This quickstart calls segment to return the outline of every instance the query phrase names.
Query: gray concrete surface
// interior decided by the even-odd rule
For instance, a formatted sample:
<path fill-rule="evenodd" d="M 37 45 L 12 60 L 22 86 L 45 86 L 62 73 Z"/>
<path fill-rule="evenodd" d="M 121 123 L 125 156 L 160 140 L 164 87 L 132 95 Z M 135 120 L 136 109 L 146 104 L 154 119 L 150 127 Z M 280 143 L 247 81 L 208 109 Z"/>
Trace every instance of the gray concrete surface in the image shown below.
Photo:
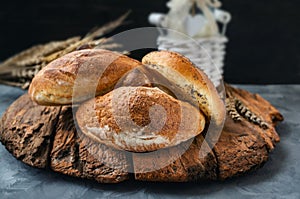
<path fill-rule="evenodd" d="M 237 198 L 247 199 L 248 198 L 285 198 L 300 199 L 300 107 L 300 85 L 270 85 L 266 86 L 242 85 L 238 85 L 238 87 L 260 94 L 278 108 L 285 117 L 285 121 L 279 124 L 277 128 L 281 138 L 281 142 L 277 146 L 270 156 L 269 160 L 263 167 L 256 171 L 243 176 L 220 182 L 180 183 L 150 183 L 129 181 L 119 184 L 110 184 L 112 185 L 99 184 L 92 181 L 78 179 L 54 173 L 55 172 L 32 168 L 15 159 L 12 155 L 8 153 L 4 147 L 0 144 L 0 198 L 40 198 L 44 199 L 51 198 L 128 198 L 132 199 L 137 198 L 228 198 L 232 199 Z M 17 98 L 24 92 L 19 89 L 0 85 L 0 115 L 2 115 L 6 108 Z"/>

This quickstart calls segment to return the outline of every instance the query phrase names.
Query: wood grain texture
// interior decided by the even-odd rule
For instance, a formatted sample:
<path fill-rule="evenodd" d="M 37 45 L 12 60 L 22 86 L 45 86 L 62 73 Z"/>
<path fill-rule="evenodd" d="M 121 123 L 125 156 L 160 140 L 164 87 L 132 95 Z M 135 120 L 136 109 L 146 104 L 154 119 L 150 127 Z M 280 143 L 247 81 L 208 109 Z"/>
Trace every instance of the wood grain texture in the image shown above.
<path fill-rule="evenodd" d="M 96 143 L 79 132 L 77 130 L 74 123 L 72 110 L 71 107 L 63 107 L 57 123 L 53 146 L 51 153 L 51 169 L 57 172 L 73 176 L 84 178 L 92 179 L 102 183 L 115 183 L 123 181 L 129 178 L 128 173 L 131 169 L 131 165 L 130 158 L 127 157 L 125 153 L 106 146 L 105 145 Z"/>
<path fill-rule="evenodd" d="M 133 154 L 133 158 L 135 173 L 135 180 L 148 181 L 173 182 L 183 182 L 205 180 L 213 180 L 217 179 L 217 171 L 218 167 L 215 155 L 209 146 L 204 139 L 203 135 L 201 134 L 195 138 L 177 146 L 157 151 L 155 153 L 145 154 L 138 154 L 140 153 Z M 156 168 L 156 170 L 152 169 Z"/>
<path fill-rule="evenodd" d="M 18 159 L 29 165 L 41 168 L 46 168 L 49 162 L 49 154 L 51 147 L 54 132 L 61 107 L 53 107 L 39 106 L 32 102 L 27 93 L 15 101 L 7 110 L 3 116 L 0 123 L 0 140 L 5 146 L 9 152 L 10 152 Z"/>
<path fill-rule="evenodd" d="M 247 91 L 241 89 L 237 89 L 227 85 L 226 89 L 232 92 L 233 96 L 245 103 L 248 107 L 251 110 L 269 124 L 269 129 L 264 129 L 254 124 L 243 118 L 240 122 L 234 122 L 228 115 L 222 133 L 214 148 L 214 151 L 217 158 L 219 174 L 219 179 L 224 179 L 241 174 L 261 166 L 268 160 L 269 153 L 275 148 L 276 143 L 280 141 L 279 135 L 277 133 L 275 127 L 278 121 L 282 121 L 283 117 L 278 110 L 267 101 L 257 94 L 253 94 Z"/>
<path fill-rule="evenodd" d="M 15 101 L 7 110 L 3 116 L 0 123 L 0 139 L 7 149 L 16 158 L 31 166 L 41 168 L 49 168 L 57 172 L 77 177 L 84 178 L 93 179 L 99 182 L 106 183 L 117 183 L 129 178 L 127 171 L 131 170 L 130 160 L 125 154 L 111 148 L 93 142 L 77 132 L 73 119 L 72 111 L 70 107 L 59 107 L 41 106 L 31 101 L 29 95 L 25 94 Z"/>

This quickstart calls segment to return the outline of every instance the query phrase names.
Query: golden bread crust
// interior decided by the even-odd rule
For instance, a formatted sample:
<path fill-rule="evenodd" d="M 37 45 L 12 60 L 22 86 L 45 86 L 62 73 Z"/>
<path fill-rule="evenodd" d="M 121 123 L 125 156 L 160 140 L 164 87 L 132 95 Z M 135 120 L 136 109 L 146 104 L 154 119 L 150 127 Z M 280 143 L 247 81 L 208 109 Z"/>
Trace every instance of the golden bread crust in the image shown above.
<path fill-rule="evenodd" d="M 84 100 L 109 91 L 112 90 L 117 81 L 127 72 L 142 64 L 138 61 L 121 54 L 106 50 L 98 49 L 88 49 L 73 52 L 55 60 L 42 69 L 34 78 L 29 89 L 29 94 L 34 101 L 41 105 L 63 105 Z"/>
<path fill-rule="evenodd" d="M 103 96 L 99 96 L 80 105 L 76 113 L 76 117 L 78 125 L 84 134 L 97 141 L 118 149 L 137 152 L 144 152 L 157 150 L 166 147 L 174 146 L 189 139 L 194 137 L 203 131 L 205 124 L 205 119 L 201 112 L 193 106 L 187 103 L 175 99 L 157 88 L 139 87 L 120 87 Z"/>
<path fill-rule="evenodd" d="M 226 113 L 224 104 L 217 92 L 213 84 L 204 72 L 196 68 L 192 62 L 187 58 L 177 53 L 168 51 L 155 51 L 150 53 L 143 57 L 142 63 L 153 69 L 157 71 L 179 87 L 198 102 L 199 107 L 205 114 L 209 119 L 213 119 L 217 125 L 223 125 L 225 118 Z"/>

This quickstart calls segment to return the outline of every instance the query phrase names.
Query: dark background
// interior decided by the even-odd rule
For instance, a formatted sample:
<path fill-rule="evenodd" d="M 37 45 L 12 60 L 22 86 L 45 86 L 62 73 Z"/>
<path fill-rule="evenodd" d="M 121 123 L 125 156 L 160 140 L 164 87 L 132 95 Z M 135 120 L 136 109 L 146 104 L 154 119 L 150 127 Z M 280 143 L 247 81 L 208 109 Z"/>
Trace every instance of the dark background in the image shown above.
<path fill-rule="evenodd" d="M 225 71 L 225 81 L 232 83 L 260 84 L 279 83 L 300 83 L 300 0 L 254 0 L 250 1 L 232 0 L 223 0 L 223 8 L 231 13 L 233 18 L 227 30 L 227 35 L 230 40 L 227 46 L 227 51 Z M 137 27 L 149 26 L 147 19 L 150 12 L 167 12 L 167 8 L 165 4 L 168 0 L 132 0 L 128 1 L 120 0 L 53 0 L 49 1 L 33 0 L 20 1 L 11 0 L 9 1 L 0 1 L 0 44 L 1 48 L 0 55 L 0 61 L 16 53 L 35 44 L 47 42 L 51 40 L 58 40 L 65 39 L 71 36 L 79 35 L 83 35 L 93 27 L 102 25 L 107 22 L 116 18 L 131 8 L 132 12 L 128 19 L 126 24 L 116 30 L 115 33 Z"/>

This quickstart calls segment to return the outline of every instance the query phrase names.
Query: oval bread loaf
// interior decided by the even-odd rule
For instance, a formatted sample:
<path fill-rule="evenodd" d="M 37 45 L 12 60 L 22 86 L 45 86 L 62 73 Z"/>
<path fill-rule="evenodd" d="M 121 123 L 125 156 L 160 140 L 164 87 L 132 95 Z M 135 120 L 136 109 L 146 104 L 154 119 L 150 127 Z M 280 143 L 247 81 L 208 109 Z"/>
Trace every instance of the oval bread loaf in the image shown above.
<path fill-rule="evenodd" d="M 224 104 L 217 92 L 213 84 L 206 75 L 205 73 L 197 69 L 191 61 L 185 57 L 177 53 L 168 51 L 155 51 L 150 53 L 143 57 L 142 63 L 155 70 L 175 84 L 185 92 L 186 96 L 190 96 L 197 101 L 200 108 L 209 119 L 213 119 L 216 125 L 223 125 L 225 120 L 225 115 L 226 113 Z"/>
<path fill-rule="evenodd" d="M 29 93 L 34 101 L 41 105 L 63 105 L 84 100 L 95 96 L 96 95 L 103 94 L 111 90 L 119 79 L 127 72 L 141 64 L 140 62 L 121 54 L 106 50 L 98 49 L 88 49 L 73 52 L 55 60 L 42 69 L 33 79 L 29 89 Z"/>
<path fill-rule="evenodd" d="M 202 71 L 196 69 L 192 62 L 180 54 L 166 51 L 151 52 L 144 57 L 142 63 L 123 55 L 111 51 L 96 49 L 90 49 L 72 52 L 50 63 L 37 74 L 33 80 L 29 90 L 32 99 L 42 105 L 61 105 L 75 103 L 89 99 L 91 100 L 81 105 L 76 115 L 79 126 L 84 134 L 97 141 L 119 149 L 138 152 L 154 151 L 161 148 L 173 146 L 185 141 L 201 133 L 206 123 L 211 123 L 222 126 L 225 116 L 225 107 L 212 83 Z M 139 87 L 124 86 L 132 83 Z M 144 85 L 151 88 L 143 87 Z"/>
<path fill-rule="evenodd" d="M 189 139 L 194 137 L 203 131 L 205 124 L 205 118 L 199 110 L 188 103 L 179 101 L 157 88 L 139 87 L 121 87 L 110 92 L 103 96 L 99 96 L 80 105 L 76 113 L 76 117 L 78 125 L 83 133 L 96 141 L 118 149 L 137 152 L 145 152 L 152 151 L 166 147 L 174 146 Z"/>

